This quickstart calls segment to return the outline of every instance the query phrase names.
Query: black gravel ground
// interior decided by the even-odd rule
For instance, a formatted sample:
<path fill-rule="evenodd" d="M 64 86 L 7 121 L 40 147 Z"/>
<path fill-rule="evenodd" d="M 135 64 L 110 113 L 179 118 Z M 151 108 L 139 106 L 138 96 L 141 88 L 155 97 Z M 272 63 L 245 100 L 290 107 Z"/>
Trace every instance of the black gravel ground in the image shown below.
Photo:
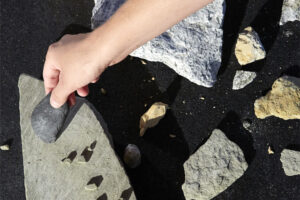
<path fill-rule="evenodd" d="M 228 0 L 224 24 L 224 39 L 222 65 L 218 77 L 218 81 L 212 89 L 195 85 L 160 63 L 141 64 L 140 59 L 129 57 L 119 64 L 106 70 L 97 84 L 91 86 L 88 98 L 102 115 L 113 138 L 118 155 L 122 158 L 123 150 L 128 143 L 138 144 L 142 153 L 142 165 L 136 169 L 126 169 L 138 199 L 146 200 L 167 199 L 175 200 L 184 198 L 181 186 L 184 181 L 183 162 L 204 143 L 214 129 L 218 127 L 226 133 L 228 137 L 242 148 L 249 166 L 244 175 L 214 199 L 249 200 L 269 199 L 276 200 L 293 200 L 300 199 L 300 176 L 289 177 L 284 174 L 280 160 L 280 153 L 285 148 L 300 150 L 300 120 L 284 120 L 272 117 L 262 120 L 255 117 L 253 107 L 255 99 L 266 94 L 275 80 L 283 74 L 300 77 L 300 22 L 290 22 L 279 28 L 278 24 L 281 13 L 282 0 Z M 26 73 L 41 79 L 44 57 L 48 46 L 57 39 L 68 25 L 77 24 L 89 27 L 93 1 L 50 0 L 40 1 L 22 1 L 10 0 L 1 2 L 1 64 L 1 72 L 0 143 L 10 142 L 11 150 L 7 152 L 0 152 L 0 200 L 25 199 L 18 103 L 19 99 L 17 83 L 20 73 Z M 257 31 L 267 52 L 266 59 L 248 65 L 242 68 L 258 72 L 257 78 L 246 88 L 236 91 L 231 90 L 233 77 L 236 70 L 241 69 L 233 53 L 234 46 L 238 32 L 250 25 Z M 143 138 L 138 136 L 139 117 L 157 100 L 169 104 L 171 108 L 164 119 L 155 128 L 149 129 Z M 242 120 L 251 121 L 251 134 L 242 127 Z M 276 154 L 269 155 L 267 150 L 270 145 Z M 68 28 L 73 32 L 85 30 L 72 27 Z M 107 91 L 106 96 L 100 93 L 101 87 Z M 175 134 L 177 138 L 170 138 L 168 134 Z"/>

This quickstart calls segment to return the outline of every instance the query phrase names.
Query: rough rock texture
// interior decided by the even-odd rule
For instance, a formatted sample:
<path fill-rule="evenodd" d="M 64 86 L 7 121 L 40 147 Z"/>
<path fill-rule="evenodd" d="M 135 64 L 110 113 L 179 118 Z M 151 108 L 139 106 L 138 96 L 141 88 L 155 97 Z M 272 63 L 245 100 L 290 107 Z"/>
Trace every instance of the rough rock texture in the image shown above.
<path fill-rule="evenodd" d="M 48 95 L 44 97 L 41 101 L 34 109 L 31 116 L 31 124 L 34 131 L 37 136 L 45 142 L 47 143 L 51 143 L 53 142 L 57 139 L 59 132 L 63 126 L 65 120 L 69 109 L 68 105 L 66 102 L 64 105 L 57 109 L 53 108 L 50 104 L 50 92 Z"/>
<path fill-rule="evenodd" d="M 272 86 L 272 90 L 265 96 L 260 98 L 255 101 L 254 106 L 255 113 L 257 117 L 263 119 L 269 116 L 275 116 L 281 118 L 285 120 L 292 119 L 300 119 L 300 78 L 293 77 L 289 76 L 283 76 L 275 81 Z"/>
<path fill-rule="evenodd" d="M 70 199 L 74 200 L 91 199 L 95 199 L 105 194 L 110 199 L 118 199 L 121 195 L 123 191 L 128 190 L 131 186 L 123 168 L 116 155 L 111 145 L 108 134 L 105 130 L 105 125 L 101 122 L 101 118 L 98 118 L 90 107 L 85 100 L 77 97 L 77 103 L 78 109 L 75 113 L 69 124 L 64 130 L 61 136 L 57 139 L 55 143 L 47 144 L 42 141 L 35 135 L 31 126 L 30 119 L 32 111 L 44 96 L 43 82 L 26 75 L 21 75 L 18 83 L 20 95 L 20 99 L 19 103 L 21 132 L 24 172 L 24 178 L 26 194 L 26 199 L 31 199 L 40 200 L 44 199 L 53 200 L 61 200 Z M 94 191 L 85 190 L 85 186 L 96 178 L 95 184 L 100 186 Z M 80 155 L 84 156 L 87 162 L 83 164 L 76 161 Z M 133 189 L 129 199 L 136 199 Z M 64 162 L 65 158 L 69 162 Z M 70 113 L 73 113 L 71 108 Z M 68 121 L 69 115 L 66 120 Z"/>
<path fill-rule="evenodd" d="M 141 154 L 139 149 L 136 145 L 132 144 L 128 144 L 125 149 L 123 158 L 125 163 L 131 168 L 135 168 L 140 165 L 141 161 Z"/>
<path fill-rule="evenodd" d="M 147 111 L 147 112 L 142 115 L 140 119 L 140 136 L 143 136 L 145 132 L 148 128 L 151 128 L 157 125 L 161 119 L 165 116 L 168 105 L 160 102 L 155 102 Z"/>
<path fill-rule="evenodd" d="M 235 55 L 240 65 L 245 65 L 265 58 L 266 54 L 266 53 L 257 33 L 254 31 L 252 27 L 246 27 L 239 35 L 235 48 Z"/>
<path fill-rule="evenodd" d="M 289 176 L 300 175 L 300 152 L 298 151 L 291 150 L 287 149 L 284 149 L 281 154 L 280 160 L 281 160 L 284 171 L 287 176 Z"/>
<path fill-rule="evenodd" d="M 284 0 L 283 3 L 281 17 L 280 21 L 280 25 L 282 25 L 286 23 L 286 22 L 293 21 L 297 20 L 300 21 L 300 1 L 298 0 Z"/>
<path fill-rule="evenodd" d="M 240 177 L 241 177 L 246 170 L 248 166 L 241 149 L 234 143 L 229 140 L 221 130 L 215 129 L 210 137 L 205 144 L 200 147 L 184 164 L 185 178 L 185 182 L 182 187 L 186 200 L 202 200 L 211 199 L 223 191 Z"/>
<path fill-rule="evenodd" d="M 237 70 L 235 76 L 234 75 L 233 85 L 232 89 L 234 90 L 238 90 L 243 88 L 249 84 L 255 79 L 256 75 L 256 73 L 254 72 L 249 71 Z"/>
<path fill-rule="evenodd" d="M 223 34 L 222 25 L 225 12 L 225 0 L 214 0 L 213 2 L 182 21 L 157 37 L 153 39 L 131 53 L 131 55 L 152 61 L 162 62 L 177 72 L 177 73 L 195 83 L 207 87 L 212 87 L 215 81 L 221 63 L 222 41 Z M 95 0 L 95 6 L 93 10 L 92 23 L 92 28 L 95 28 L 105 22 L 125 0 Z"/>

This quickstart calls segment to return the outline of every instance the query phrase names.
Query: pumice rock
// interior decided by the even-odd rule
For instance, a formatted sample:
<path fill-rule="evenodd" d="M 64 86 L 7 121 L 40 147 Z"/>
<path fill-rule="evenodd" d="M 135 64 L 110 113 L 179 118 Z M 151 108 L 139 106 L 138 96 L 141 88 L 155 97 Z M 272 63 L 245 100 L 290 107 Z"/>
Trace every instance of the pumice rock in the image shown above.
<path fill-rule="evenodd" d="M 140 119 L 140 136 L 143 136 L 147 128 L 151 128 L 157 125 L 161 119 L 165 116 L 168 105 L 160 102 L 156 102 L 149 108 L 147 112 L 142 115 Z"/>
<path fill-rule="evenodd" d="M 259 118 L 263 119 L 270 116 L 275 116 L 281 118 L 285 120 L 292 119 L 300 119 L 300 78 L 293 77 L 289 76 L 283 76 L 275 81 L 272 86 L 272 90 L 267 93 L 267 95 L 256 100 L 254 104 L 255 115 Z"/>
<path fill-rule="evenodd" d="M 135 168 L 140 165 L 141 161 L 141 154 L 139 149 L 136 145 L 132 144 L 128 144 L 126 148 L 125 149 L 123 158 L 125 163 L 131 168 Z"/>
<path fill-rule="evenodd" d="M 300 152 L 298 151 L 291 150 L 287 149 L 284 149 L 281 154 L 280 160 L 281 160 L 284 171 L 287 176 L 289 176 L 300 175 Z"/>
<path fill-rule="evenodd" d="M 249 84 L 255 79 L 257 73 L 249 71 L 237 70 L 235 75 L 234 77 L 232 89 L 234 90 L 238 90 L 243 88 Z"/>
<path fill-rule="evenodd" d="M 20 95 L 19 103 L 21 136 L 24 173 L 24 182 L 26 199 L 31 200 L 35 199 L 38 200 L 83 200 L 96 199 L 104 193 L 106 193 L 106 199 L 111 200 L 118 199 L 124 190 L 132 187 L 127 176 L 123 166 L 113 148 L 113 144 L 105 123 L 101 115 L 93 107 L 88 101 L 83 98 L 76 97 L 76 104 L 70 108 L 66 121 L 67 125 L 63 127 L 63 132 L 55 143 L 47 144 L 40 140 L 35 134 L 31 126 L 31 114 L 35 107 L 44 97 L 44 89 L 43 82 L 29 76 L 22 74 L 19 78 L 18 84 Z M 93 150 L 92 156 L 87 155 L 89 160 L 85 164 L 81 164 L 75 161 L 85 149 L 89 150 L 89 148 Z M 85 186 L 94 182 L 89 180 L 91 180 L 96 177 L 95 183 L 98 187 L 98 190 L 86 191 Z M 126 200 L 136 200 L 134 190 Z M 66 158 L 65 162 L 62 161 Z"/>
<path fill-rule="evenodd" d="M 200 147 L 184 164 L 185 177 L 185 181 L 182 187 L 186 200 L 209 200 L 216 196 L 227 188 L 243 175 L 248 166 L 243 153 L 239 146 L 229 140 L 221 130 L 215 129 L 205 144 Z"/>
<path fill-rule="evenodd" d="M 266 53 L 257 33 L 254 31 L 252 27 L 248 27 L 244 29 L 244 31 L 239 34 L 235 48 L 235 55 L 240 65 L 245 65 L 265 58 L 266 54 Z"/>
<path fill-rule="evenodd" d="M 31 124 L 34 131 L 37 136 L 42 140 L 47 143 L 50 143 L 55 142 L 61 129 L 63 126 L 69 109 L 68 105 L 66 103 L 59 108 L 55 109 L 50 104 L 50 96 L 51 92 L 46 96 L 45 96 L 35 108 L 32 113 L 31 118 Z"/>
<path fill-rule="evenodd" d="M 280 25 L 282 25 L 290 21 L 294 21 L 296 20 L 300 21 L 300 1 L 298 0 L 284 0 L 283 3 L 282 8 L 282 12 L 280 21 Z"/>
<path fill-rule="evenodd" d="M 222 47 L 223 39 L 223 30 L 222 28 L 226 7 L 224 0 L 214 0 L 214 1 L 175 25 L 165 32 L 146 43 L 131 53 L 131 56 L 138 57 L 148 61 L 159 62 L 163 63 L 174 70 L 180 75 L 199 85 L 207 87 L 212 87 L 216 80 L 216 77 L 221 64 Z M 118 8 L 126 1 L 124 0 L 95 0 L 95 4 L 91 21 L 93 30 L 102 24 L 113 15 Z"/>

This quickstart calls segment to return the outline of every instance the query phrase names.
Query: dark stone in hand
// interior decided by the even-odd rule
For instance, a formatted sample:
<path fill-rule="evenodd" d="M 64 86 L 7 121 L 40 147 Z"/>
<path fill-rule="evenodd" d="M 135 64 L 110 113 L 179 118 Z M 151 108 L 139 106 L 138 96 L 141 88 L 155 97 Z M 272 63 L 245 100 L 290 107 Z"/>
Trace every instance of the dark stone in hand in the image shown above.
<path fill-rule="evenodd" d="M 56 141 L 55 140 L 57 139 L 59 133 L 62 128 L 68 112 L 69 108 L 67 104 L 68 103 L 66 103 L 59 108 L 55 109 L 50 104 L 50 92 L 46 97 L 44 97 L 41 101 L 35 108 L 32 113 L 31 118 L 31 124 L 34 131 L 37 136 L 42 140 L 47 143 L 51 143 Z"/>

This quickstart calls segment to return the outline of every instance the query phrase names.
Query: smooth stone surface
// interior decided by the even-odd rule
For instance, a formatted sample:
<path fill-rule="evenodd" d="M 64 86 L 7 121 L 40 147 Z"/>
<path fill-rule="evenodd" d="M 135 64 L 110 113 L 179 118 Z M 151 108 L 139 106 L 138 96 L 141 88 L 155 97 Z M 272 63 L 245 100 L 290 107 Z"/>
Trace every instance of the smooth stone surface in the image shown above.
<path fill-rule="evenodd" d="M 270 116 L 275 116 L 281 118 L 285 120 L 292 119 L 300 119 L 300 78 L 293 77 L 289 76 L 283 76 L 278 79 L 274 82 L 272 86 L 272 90 L 267 93 L 267 95 L 260 98 L 255 101 L 254 105 L 255 115 L 259 118 L 263 119 Z"/>
<path fill-rule="evenodd" d="M 165 32 L 140 47 L 130 54 L 153 62 L 161 62 L 173 69 L 180 75 L 199 85 L 207 87 L 212 87 L 216 80 L 216 77 L 221 64 L 222 43 L 223 33 L 222 27 L 225 10 L 225 0 L 214 0 L 213 2 L 180 22 Z M 92 28 L 94 29 L 105 22 L 119 7 L 125 0 L 95 0 L 95 6 L 93 10 L 92 23 Z"/>
<path fill-rule="evenodd" d="M 266 53 L 258 35 L 253 29 L 252 27 L 246 27 L 239 35 L 235 48 L 235 55 L 240 65 L 245 65 L 265 58 L 266 54 Z"/>
<path fill-rule="evenodd" d="M 280 21 L 280 25 L 282 25 L 290 21 L 294 21 L 296 20 L 300 21 L 300 1 L 298 0 L 284 0 L 283 3 L 281 17 Z"/>
<path fill-rule="evenodd" d="M 34 109 L 31 116 L 31 124 L 34 131 L 37 136 L 42 140 L 47 143 L 50 143 L 55 142 L 64 123 L 69 109 L 68 104 L 66 103 L 59 108 L 55 109 L 50 104 L 50 93 L 49 94 L 43 98 L 40 102 Z"/>
<path fill-rule="evenodd" d="M 249 71 L 237 70 L 235 75 L 234 77 L 232 89 L 234 90 L 238 90 L 243 88 L 252 82 L 256 77 L 256 73 L 254 72 Z"/>
<path fill-rule="evenodd" d="M 132 144 L 128 144 L 125 149 L 123 158 L 125 163 L 131 168 L 135 168 L 140 165 L 141 161 L 141 154 L 139 149 L 136 145 Z"/>
<path fill-rule="evenodd" d="M 19 79 L 18 83 L 20 95 L 19 107 L 20 111 L 20 119 L 24 174 L 24 179 L 26 195 L 26 199 L 32 199 L 63 200 L 70 199 L 75 200 L 92 199 L 96 199 L 104 193 L 107 195 L 108 199 L 117 199 L 121 196 L 122 192 L 131 188 L 127 175 L 112 147 L 109 133 L 106 132 L 106 127 L 100 115 L 92 109 L 90 104 L 85 100 L 81 98 L 76 98 L 76 105 L 69 111 L 71 114 L 76 107 L 78 110 L 64 131 L 55 143 L 48 144 L 43 142 L 35 135 L 31 126 L 30 119 L 32 111 L 44 96 L 43 82 L 29 76 L 22 74 Z M 101 175 L 103 179 L 96 191 L 86 191 L 85 187 L 90 180 Z M 75 160 L 89 148 L 93 149 L 93 154 L 84 155 L 89 157 L 87 162 L 83 165 Z M 136 199 L 133 191 L 128 199 L 132 200 Z M 69 158 L 66 163 L 61 160 Z"/>
<path fill-rule="evenodd" d="M 300 152 L 298 151 L 291 150 L 287 149 L 284 149 L 281 154 L 280 160 L 281 160 L 284 171 L 287 176 L 291 176 L 300 175 Z"/>
<path fill-rule="evenodd" d="M 185 177 L 185 181 L 182 187 L 186 200 L 206 200 L 211 199 L 226 189 L 240 177 L 244 174 L 248 166 L 243 153 L 239 146 L 229 140 L 221 130 L 215 129 L 205 144 L 200 147 L 184 164 Z"/>

